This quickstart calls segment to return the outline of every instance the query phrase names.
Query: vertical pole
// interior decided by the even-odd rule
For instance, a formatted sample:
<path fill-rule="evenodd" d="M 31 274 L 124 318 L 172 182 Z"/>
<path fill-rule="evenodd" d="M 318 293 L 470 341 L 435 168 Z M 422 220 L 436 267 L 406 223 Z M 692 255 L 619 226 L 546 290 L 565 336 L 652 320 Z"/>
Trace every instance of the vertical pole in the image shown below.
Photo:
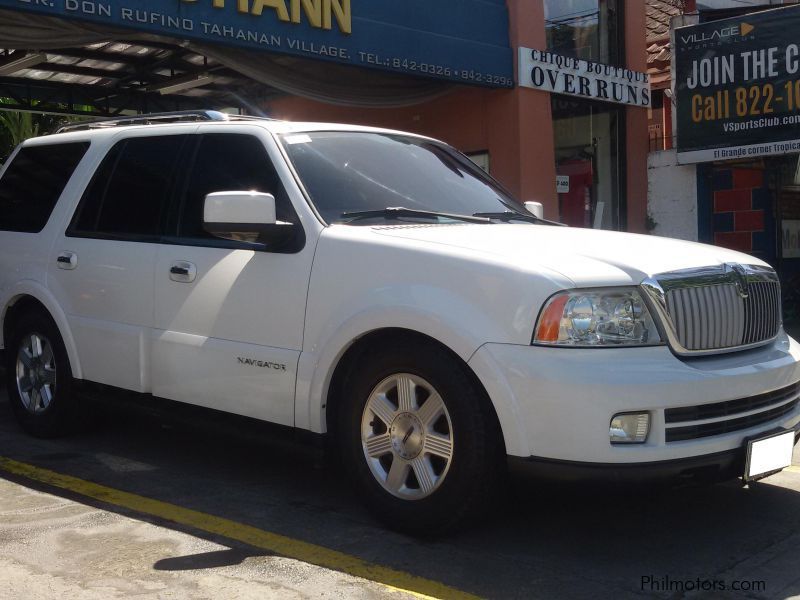
<path fill-rule="evenodd" d="M 646 109 L 635 107 L 627 107 L 626 112 L 625 142 L 626 146 L 626 161 L 627 231 L 642 233 L 646 232 L 648 181 L 647 183 L 647 158 L 649 150 L 648 123 L 648 114 Z M 645 3 L 640 0 L 625 0 L 624 15 L 625 55 L 627 68 L 643 72 L 647 72 L 646 29 L 646 16 Z"/>
<path fill-rule="evenodd" d="M 504 90 L 491 93 L 488 102 L 489 151 L 492 157 L 492 172 L 522 201 L 538 201 L 544 205 L 546 218 L 557 219 L 559 215 L 556 187 L 553 129 L 550 94 L 542 91 L 518 87 L 513 90 Z M 515 68 L 518 68 L 518 47 L 546 50 L 544 11 L 544 0 L 507 0 L 510 17 L 510 39 L 514 54 Z"/>

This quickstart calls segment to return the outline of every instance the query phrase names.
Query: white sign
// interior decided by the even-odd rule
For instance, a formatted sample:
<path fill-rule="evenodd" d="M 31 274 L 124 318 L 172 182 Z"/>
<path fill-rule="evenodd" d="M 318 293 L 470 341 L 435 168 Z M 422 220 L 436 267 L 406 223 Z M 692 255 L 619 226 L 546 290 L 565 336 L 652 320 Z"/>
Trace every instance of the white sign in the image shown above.
<path fill-rule="evenodd" d="M 800 139 L 777 142 L 771 142 L 741 146 L 680 152 L 677 155 L 677 163 L 682 164 L 691 164 L 721 160 L 734 160 L 767 156 L 794 154 L 800 152 Z"/>
<path fill-rule="evenodd" d="M 557 175 L 556 179 L 556 183 L 557 193 L 562 194 L 569 193 L 570 189 L 570 177 L 568 176 Z"/>
<path fill-rule="evenodd" d="M 800 220 L 782 220 L 782 226 L 783 250 L 782 254 L 783 258 L 800 258 Z"/>
<path fill-rule="evenodd" d="M 550 92 L 615 103 L 647 108 L 651 106 L 651 94 L 648 74 L 627 69 L 563 56 L 549 52 L 519 47 L 519 85 Z"/>

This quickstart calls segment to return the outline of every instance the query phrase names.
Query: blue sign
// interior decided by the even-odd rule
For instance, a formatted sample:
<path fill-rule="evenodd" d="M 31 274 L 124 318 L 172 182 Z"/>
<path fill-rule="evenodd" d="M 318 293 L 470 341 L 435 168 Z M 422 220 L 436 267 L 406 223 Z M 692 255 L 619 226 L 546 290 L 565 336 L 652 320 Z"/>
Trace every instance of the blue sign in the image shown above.
<path fill-rule="evenodd" d="M 157 2 L 150 0 L 0 0 L 0 7 L 31 11 L 49 16 L 69 18 L 190 40 L 293 55 L 490 87 L 513 87 L 513 57 L 509 42 L 509 19 L 504 0 L 172 0 Z"/>

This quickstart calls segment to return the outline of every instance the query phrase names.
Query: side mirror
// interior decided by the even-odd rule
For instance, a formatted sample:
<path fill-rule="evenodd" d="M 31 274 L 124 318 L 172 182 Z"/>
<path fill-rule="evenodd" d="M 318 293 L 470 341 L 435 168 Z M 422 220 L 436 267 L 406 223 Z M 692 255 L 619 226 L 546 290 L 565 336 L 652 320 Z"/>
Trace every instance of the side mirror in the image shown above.
<path fill-rule="evenodd" d="M 205 198 L 204 205 L 204 229 L 209 233 L 217 237 L 230 240 L 253 242 L 263 241 L 266 234 L 280 225 L 277 221 L 276 214 L 276 200 L 272 194 L 244 191 L 227 191 L 208 194 Z"/>
<path fill-rule="evenodd" d="M 540 219 L 544 219 L 544 208 L 542 203 L 533 201 L 528 201 L 523 204 L 528 211 L 528 212 Z"/>

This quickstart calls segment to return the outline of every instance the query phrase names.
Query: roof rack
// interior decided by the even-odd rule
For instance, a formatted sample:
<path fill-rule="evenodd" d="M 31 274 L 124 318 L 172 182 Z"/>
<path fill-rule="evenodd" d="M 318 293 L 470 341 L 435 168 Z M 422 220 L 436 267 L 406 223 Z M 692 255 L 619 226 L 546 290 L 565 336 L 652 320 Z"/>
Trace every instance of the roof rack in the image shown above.
<path fill-rule="evenodd" d="M 265 117 L 233 115 L 213 110 L 204 110 L 200 111 L 182 111 L 126 116 L 108 119 L 100 119 L 66 125 L 58 129 L 56 133 L 60 133 L 125 126 L 160 124 L 205 121 L 221 122 L 243 120 L 275 120 Z"/>

